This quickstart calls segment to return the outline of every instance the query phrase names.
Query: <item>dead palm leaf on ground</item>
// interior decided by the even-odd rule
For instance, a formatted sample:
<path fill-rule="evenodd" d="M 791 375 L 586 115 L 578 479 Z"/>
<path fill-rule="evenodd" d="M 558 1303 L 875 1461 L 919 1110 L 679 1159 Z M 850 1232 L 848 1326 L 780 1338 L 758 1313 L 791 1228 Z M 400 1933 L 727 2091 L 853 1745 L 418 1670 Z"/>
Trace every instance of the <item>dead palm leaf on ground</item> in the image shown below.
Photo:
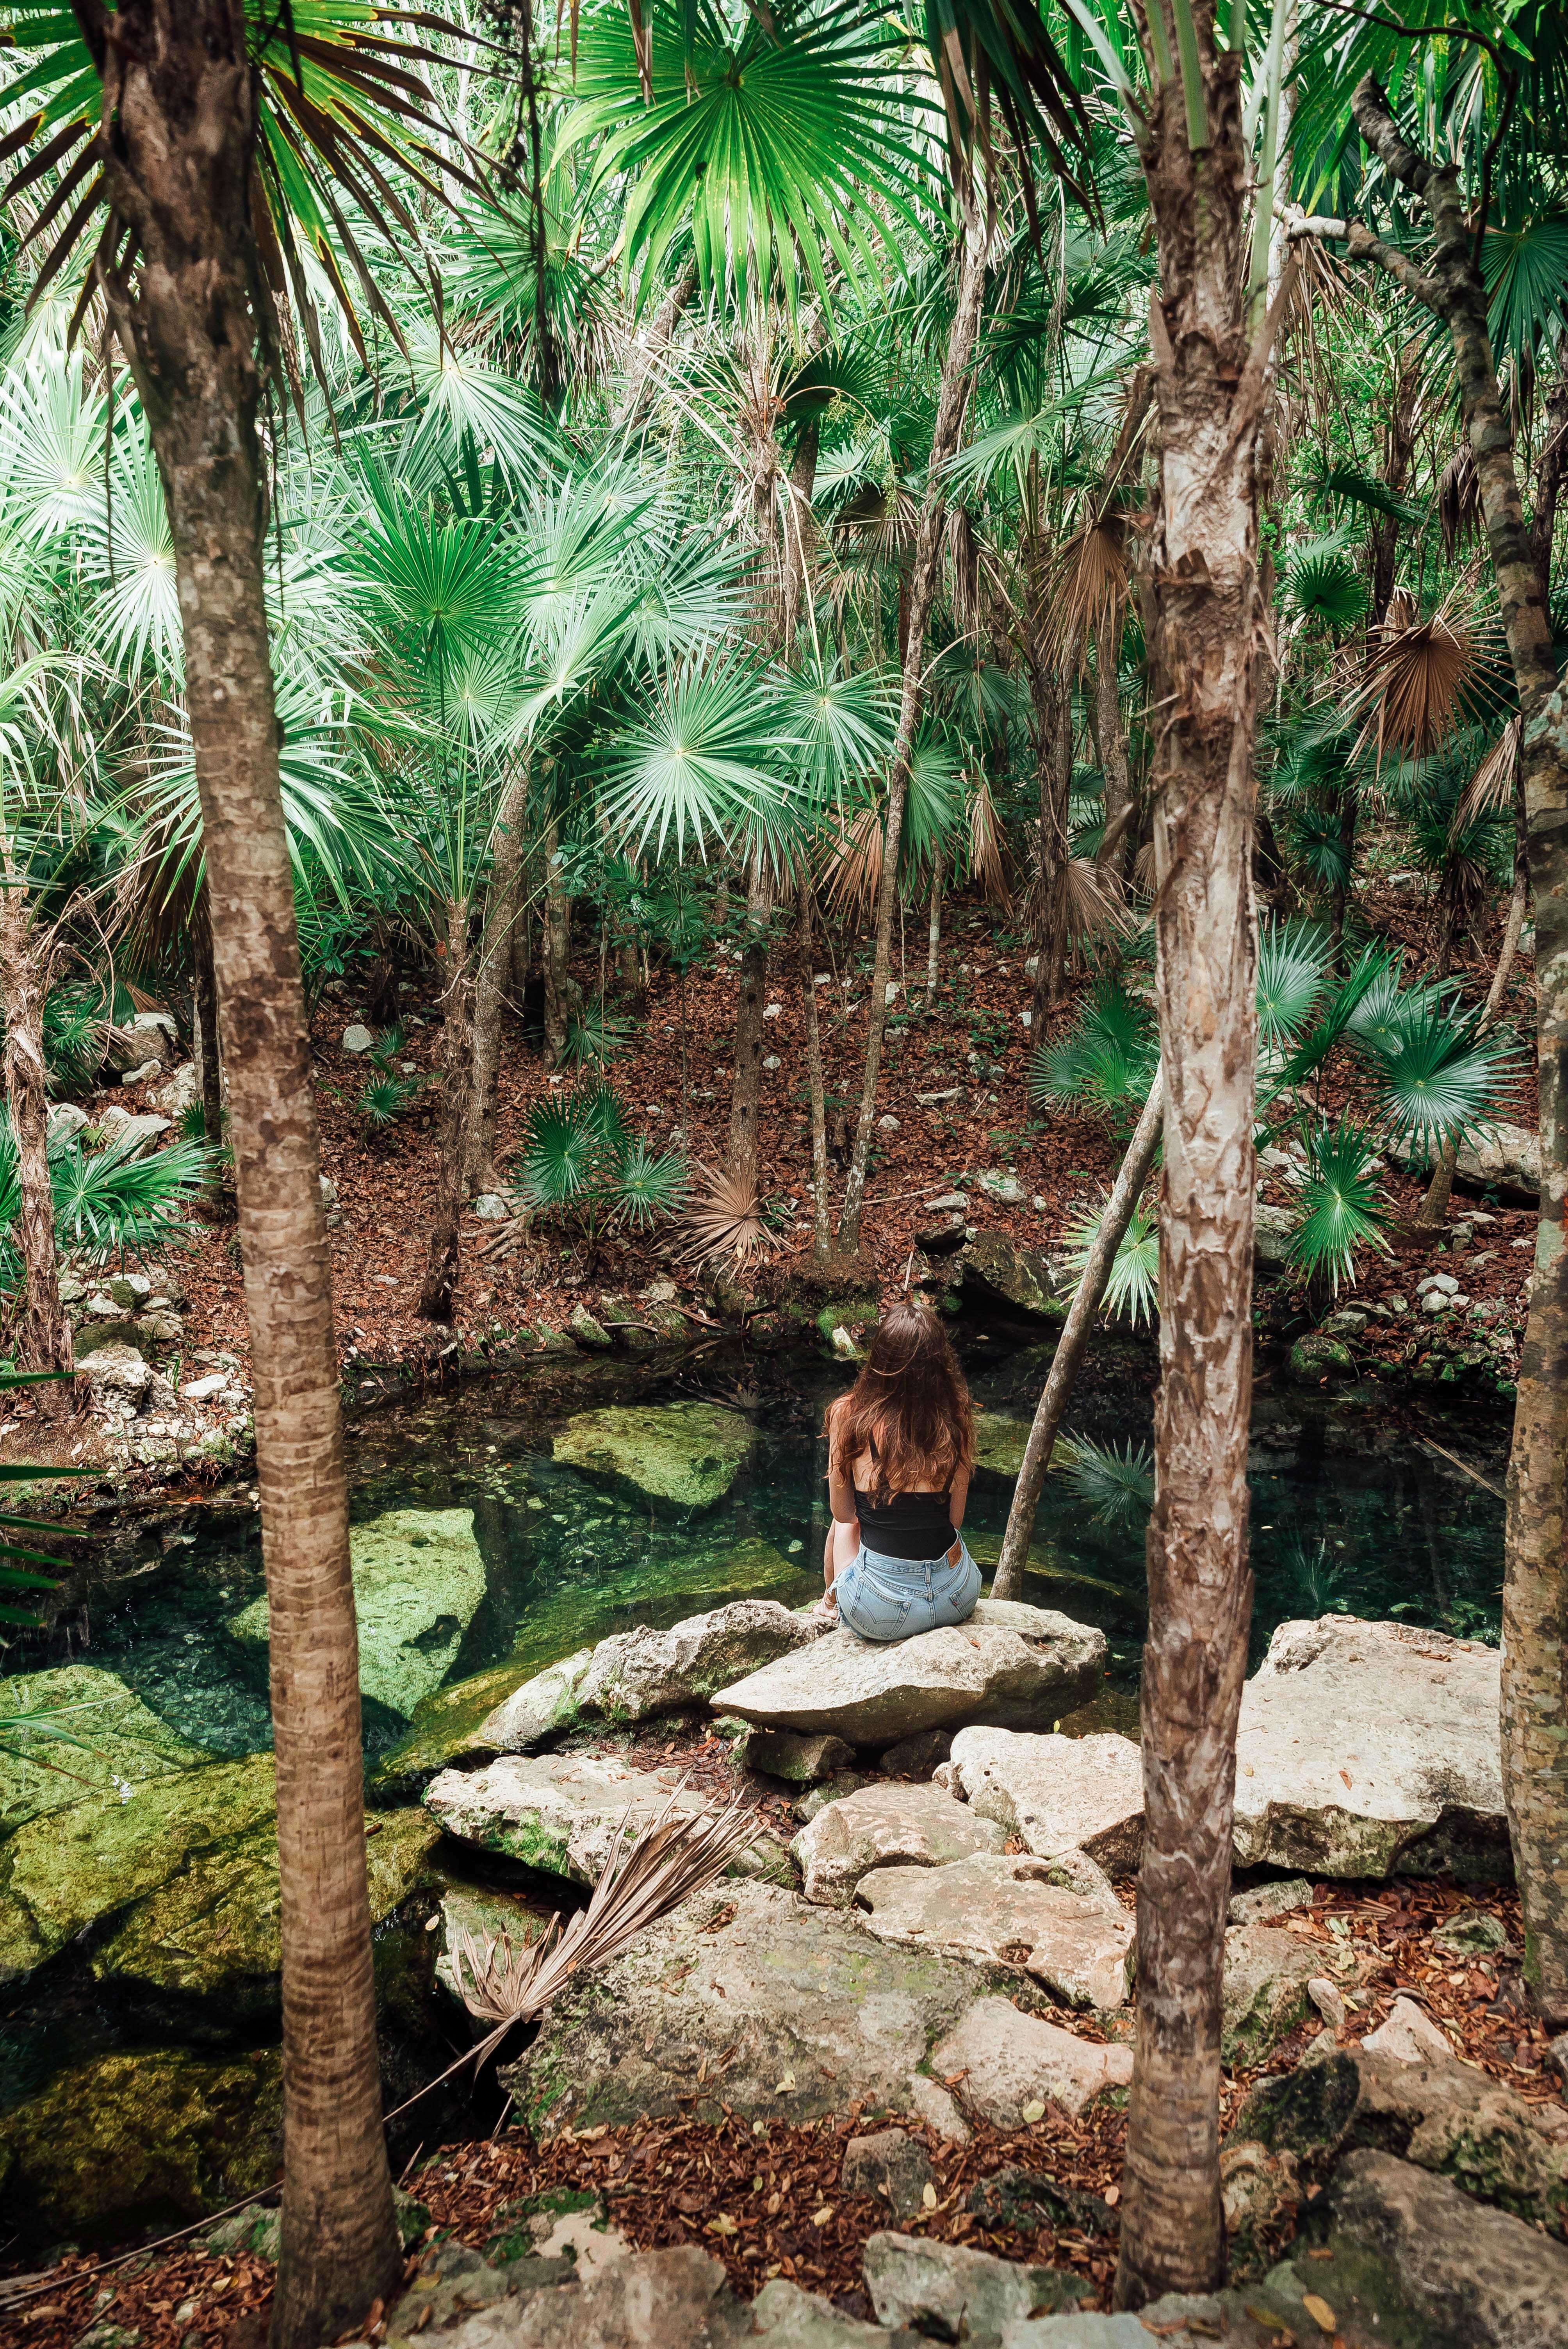
<path fill-rule="evenodd" d="M 776 1244 L 769 1229 L 756 1181 L 724 1170 L 701 1169 L 701 1184 L 680 1220 L 688 1236 L 686 1245 L 677 1251 L 677 1260 L 696 1266 L 727 1259 L 741 1266 L 774 1252 Z"/>
<path fill-rule="evenodd" d="M 543 2012 L 578 1973 L 610 1963 L 635 1937 L 714 1881 L 757 1833 L 752 1807 L 738 1797 L 723 1810 L 677 1811 L 678 1787 L 659 1816 L 634 1835 L 625 1819 L 587 1904 L 562 1927 L 558 1916 L 533 1940 L 515 1946 L 504 1932 L 500 1940 L 459 1930 L 449 1945 L 454 1984 L 471 2015 L 492 2026 L 481 2040 L 399 2107 L 398 2113 L 470 2063 L 477 2069 L 498 2050 L 511 2027 Z"/>

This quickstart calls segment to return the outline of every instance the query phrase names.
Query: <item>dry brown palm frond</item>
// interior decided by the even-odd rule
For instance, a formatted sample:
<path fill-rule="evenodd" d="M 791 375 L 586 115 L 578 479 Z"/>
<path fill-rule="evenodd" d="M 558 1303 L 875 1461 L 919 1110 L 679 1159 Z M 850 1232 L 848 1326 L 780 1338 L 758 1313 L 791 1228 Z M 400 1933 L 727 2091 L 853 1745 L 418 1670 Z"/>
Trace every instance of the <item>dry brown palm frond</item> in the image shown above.
<path fill-rule="evenodd" d="M 777 1244 L 768 1227 L 756 1180 L 740 1178 L 726 1170 L 698 1169 L 701 1182 L 680 1220 L 689 1238 L 677 1252 L 678 1261 L 700 1266 L 726 1260 L 744 1266 L 775 1252 Z"/>
<path fill-rule="evenodd" d="M 1477 822 L 1507 812 L 1512 804 L 1520 750 L 1521 720 L 1516 715 L 1481 761 L 1461 794 L 1455 811 L 1452 828 L 1456 836 Z"/>
<path fill-rule="evenodd" d="M 972 517 L 962 505 L 954 504 L 949 510 L 945 532 L 945 556 L 948 595 L 954 620 L 961 632 L 972 632 L 978 625 L 981 608 L 981 558 Z"/>
<path fill-rule="evenodd" d="M 824 908 L 856 924 L 867 921 L 875 909 L 879 896 L 884 846 L 883 824 L 880 807 L 863 807 L 846 828 L 841 828 L 830 845 L 824 896 Z"/>
<path fill-rule="evenodd" d="M 483 2039 L 388 2116 L 389 2120 L 469 2063 L 477 2069 L 499 2048 L 512 2025 L 540 2013 L 579 1971 L 610 1963 L 639 1933 L 713 1882 L 758 1832 L 755 1813 L 739 1798 L 722 1810 L 677 1810 L 678 1786 L 661 1815 L 634 1836 L 626 1819 L 587 1903 L 562 1929 L 557 1916 L 536 1939 L 514 1950 L 509 1937 L 479 1940 L 460 1929 L 452 1938 L 451 1961 L 454 1983 L 471 2014 L 493 2026 Z"/>
<path fill-rule="evenodd" d="M 1130 582 L 1126 516 L 1112 509 L 1092 518 L 1063 543 L 1053 567 L 1047 626 L 1051 641 L 1057 648 L 1071 647 L 1081 661 L 1089 641 L 1108 616 L 1114 622 L 1125 603 Z"/>
<path fill-rule="evenodd" d="M 985 897 L 1010 914 L 1011 897 L 1006 876 L 1006 837 L 987 781 L 982 777 L 971 794 L 968 805 L 969 862 L 971 874 L 980 882 Z"/>
<path fill-rule="evenodd" d="M 1422 619 L 1407 592 L 1398 591 L 1367 659 L 1362 684 L 1350 701 L 1348 714 L 1365 720 L 1352 758 L 1374 746 L 1379 769 L 1387 751 L 1413 759 L 1430 755 L 1465 719 L 1471 697 L 1499 666 L 1472 623 L 1456 616 L 1464 587 L 1455 586 L 1434 613 Z"/>
<path fill-rule="evenodd" d="M 1064 924 L 1066 936 L 1074 943 L 1086 942 L 1101 933 L 1130 934 L 1134 926 L 1111 878 L 1090 859 L 1068 855 L 1044 885 L 1037 866 L 1026 904 L 1025 916 L 1032 936 L 1047 939 L 1057 936 Z"/>
<path fill-rule="evenodd" d="M 1460 547 L 1479 533 L 1482 521 L 1479 479 L 1472 451 L 1467 439 L 1455 450 L 1439 477 L 1437 498 L 1437 511 L 1444 549 L 1451 561 Z"/>
<path fill-rule="evenodd" d="M 918 514 L 916 502 L 901 483 L 891 492 L 872 481 L 862 488 L 840 509 L 831 527 L 834 540 L 843 551 L 852 548 L 865 558 L 890 562 L 912 543 Z"/>

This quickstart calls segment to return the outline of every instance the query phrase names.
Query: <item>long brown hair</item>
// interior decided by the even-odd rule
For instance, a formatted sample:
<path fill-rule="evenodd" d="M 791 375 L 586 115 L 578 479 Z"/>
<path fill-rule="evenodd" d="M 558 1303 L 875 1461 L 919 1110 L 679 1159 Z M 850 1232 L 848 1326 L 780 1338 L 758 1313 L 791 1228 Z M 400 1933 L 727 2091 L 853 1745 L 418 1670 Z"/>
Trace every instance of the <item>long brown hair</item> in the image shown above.
<path fill-rule="evenodd" d="M 892 1491 L 915 1489 L 915 1479 L 923 1475 L 945 1483 L 973 1465 L 975 1444 L 973 1411 L 967 1388 L 939 1317 L 930 1307 L 902 1300 L 888 1308 L 878 1322 L 864 1365 L 852 1390 L 830 1409 L 828 1424 L 832 1469 L 847 1476 L 875 1438 L 874 1497 L 884 1501 Z"/>

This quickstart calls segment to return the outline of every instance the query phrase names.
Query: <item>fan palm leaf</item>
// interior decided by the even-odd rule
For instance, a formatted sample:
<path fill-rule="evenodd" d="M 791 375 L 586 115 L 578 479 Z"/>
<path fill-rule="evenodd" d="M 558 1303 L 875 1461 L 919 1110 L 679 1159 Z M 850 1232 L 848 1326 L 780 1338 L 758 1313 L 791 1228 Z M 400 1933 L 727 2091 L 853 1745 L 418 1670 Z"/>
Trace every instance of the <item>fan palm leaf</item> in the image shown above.
<path fill-rule="evenodd" d="M 1030 1097 L 1043 1106 L 1115 1111 L 1145 1101 L 1160 1055 L 1152 1007 L 1114 981 L 1102 981 L 1096 988 L 1074 1029 L 1058 1044 L 1039 1046 L 1031 1059 Z"/>
<path fill-rule="evenodd" d="M 1307 1025 L 1323 992 L 1333 948 L 1331 936 L 1314 924 L 1270 921 L 1259 926 L 1256 992 L 1260 1036 L 1265 1046 L 1277 1050 L 1293 1045 Z"/>
<path fill-rule="evenodd" d="M 1474 622 L 1460 616 L 1463 591 L 1455 586 L 1429 616 L 1419 616 L 1410 598 L 1397 595 L 1367 661 L 1365 678 L 1349 708 L 1363 721 L 1355 756 L 1373 749 L 1379 768 L 1388 750 L 1411 758 L 1430 755 L 1470 715 L 1475 701 L 1501 682 L 1501 664 Z"/>
<path fill-rule="evenodd" d="M 1057 1444 L 1051 1464 L 1096 1520 L 1107 1527 L 1117 1530 L 1139 1525 L 1152 1506 L 1154 1496 L 1154 1462 L 1150 1447 L 1129 1441 L 1121 1447 L 1098 1444 L 1088 1438 L 1075 1435 Z"/>
<path fill-rule="evenodd" d="M 1135 1329 L 1144 1318 L 1153 1322 L 1159 1306 L 1159 1226 L 1157 1212 L 1140 1200 L 1134 1206 L 1107 1277 L 1102 1310 L 1111 1319 L 1126 1316 Z M 1079 1211 L 1067 1227 L 1068 1267 L 1082 1278 L 1110 1201 L 1106 1196 L 1098 1209 Z"/>
<path fill-rule="evenodd" d="M 789 774 L 790 731 L 754 660 L 736 655 L 678 666 L 669 672 L 655 698 L 618 733 L 603 757 L 603 814 L 611 831 L 636 856 L 651 845 L 660 854 L 672 834 L 677 854 L 684 854 L 688 834 L 702 854 L 748 824 L 771 832 L 786 825 L 796 790 Z"/>
<path fill-rule="evenodd" d="M 1387 1128 L 1414 1151 L 1434 1154 L 1494 1117 L 1521 1063 L 1517 1045 L 1500 1029 L 1479 1034 L 1473 1018 L 1457 1019 L 1439 1008 L 1424 1011 L 1412 1007 L 1382 1054 L 1376 1073 L 1378 1111 Z"/>
<path fill-rule="evenodd" d="M 1354 1281 L 1357 1249 L 1387 1250 L 1387 1226 L 1388 1222 L 1371 1163 L 1376 1154 L 1371 1135 L 1353 1122 L 1343 1118 L 1335 1127 L 1319 1126 L 1307 1140 L 1307 1171 L 1298 1194 L 1299 1223 L 1288 1244 L 1289 1260 L 1305 1274 L 1328 1273 L 1336 1295 L 1341 1282 Z"/>

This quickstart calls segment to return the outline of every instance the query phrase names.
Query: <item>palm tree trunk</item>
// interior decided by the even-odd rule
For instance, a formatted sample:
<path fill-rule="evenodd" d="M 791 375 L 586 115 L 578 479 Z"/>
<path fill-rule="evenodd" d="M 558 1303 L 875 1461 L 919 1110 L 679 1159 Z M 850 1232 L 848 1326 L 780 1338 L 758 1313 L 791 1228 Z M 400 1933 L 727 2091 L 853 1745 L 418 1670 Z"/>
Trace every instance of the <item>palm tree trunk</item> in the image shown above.
<path fill-rule="evenodd" d="M 826 1261 L 833 1252 L 829 1198 L 829 1165 L 826 1128 L 825 1092 L 813 957 L 813 921 L 810 877 L 805 878 L 800 887 L 799 948 L 800 978 L 804 999 L 811 1143 L 813 1223 L 813 1254 L 819 1262 Z"/>
<path fill-rule="evenodd" d="M 765 926 L 769 910 L 760 851 L 754 851 L 748 874 L 748 941 L 741 957 L 734 1047 L 734 1062 L 727 1171 L 738 1184 L 755 1190 L 758 1181 L 762 1052 L 768 958 Z"/>
<path fill-rule="evenodd" d="M 621 406 L 615 415 L 614 430 L 627 437 L 638 428 L 657 388 L 659 369 L 681 318 L 697 291 L 698 279 L 696 263 L 687 263 L 648 326 L 645 338 L 629 346 Z"/>
<path fill-rule="evenodd" d="M 969 386 L 969 372 L 983 305 L 988 239 L 977 218 L 968 219 L 960 247 L 955 313 L 942 367 L 931 458 L 914 546 L 899 719 L 890 776 L 863 1081 L 857 1129 L 840 1220 L 838 1241 L 842 1254 L 857 1253 L 866 1172 L 875 1120 L 876 1092 L 886 1021 L 887 992 L 898 892 L 899 853 L 913 742 L 923 695 L 926 628 L 937 579 L 944 505 L 943 471 L 956 448 Z"/>
<path fill-rule="evenodd" d="M 928 939 L 926 988 L 928 1011 L 934 1003 L 939 982 L 939 958 L 944 859 L 939 848 L 934 856 L 928 913 Z"/>
<path fill-rule="evenodd" d="M 1061 1422 L 1114 1261 L 1150 1171 L 1159 1144 L 1163 1112 L 1163 1075 L 1158 1066 L 1146 1102 L 1124 1157 L 1071 1303 L 1031 1427 L 1016 1485 L 992 1590 L 993 1599 L 1020 1599 L 1036 1515 Z"/>
<path fill-rule="evenodd" d="M 1524 523 L 1508 416 L 1499 393 L 1488 327 L 1487 300 L 1453 164 L 1436 168 L 1402 139 L 1378 87 L 1368 77 L 1351 101 L 1358 129 L 1391 174 L 1425 203 L 1436 237 L 1426 272 L 1357 222 L 1302 223 L 1301 233 L 1345 234 L 1352 257 L 1373 260 L 1448 324 L 1522 718 L 1521 763 L 1529 831 L 1529 880 L 1536 915 L 1537 1040 L 1542 1180 L 1535 1264 L 1520 1372 L 1510 1474 L 1502 1617 L 1502 1753 L 1504 1790 L 1525 1926 L 1525 1977 L 1542 2012 L 1554 2024 L 1568 2021 L 1568 705 L 1559 686 L 1536 551 Z"/>
<path fill-rule="evenodd" d="M 528 770 L 522 768 L 507 789 L 498 813 L 475 988 L 472 1077 L 465 1141 L 464 1182 L 468 1193 L 493 1191 L 499 1182 L 495 1168 L 502 1009 L 512 962 L 514 934 L 519 926 L 523 815 L 529 787 Z"/>
<path fill-rule="evenodd" d="M 1564 475 L 1568 471 L 1568 372 L 1563 372 L 1568 357 L 1568 338 L 1559 338 L 1558 374 L 1546 397 L 1546 435 L 1540 462 L 1532 526 L 1532 551 L 1543 601 L 1550 603 L 1550 577 L 1556 512 Z"/>
<path fill-rule="evenodd" d="M 469 1118 L 469 1082 L 473 1063 L 472 980 L 468 945 L 469 906 L 465 899 L 449 903 L 446 947 L 448 979 L 443 997 L 443 1109 L 437 1197 L 426 1273 L 418 1309 L 420 1318 L 442 1323 L 451 1322 L 460 1268 L 460 1219 L 463 1196 L 464 1151 Z"/>
<path fill-rule="evenodd" d="M 552 1067 L 559 1067 L 566 1055 L 568 1039 L 571 984 L 568 970 L 572 906 L 563 886 L 558 826 L 552 819 L 544 836 L 545 877 L 543 935 L 545 1003 L 544 1017 L 547 1054 Z"/>
<path fill-rule="evenodd" d="M 1129 2120 L 1117 2304 L 1133 2307 L 1165 2291 L 1207 2292 L 1222 2279 L 1226 2251 L 1219 2171 L 1221 1992 L 1231 1867 L 1236 1733 L 1252 1604 L 1246 1471 L 1252 1379 L 1255 940 L 1251 880 L 1258 642 L 1264 625 L 1258 571 L 1259 452 L 1268 330 L 1251 343 L 1243 302 L 1249 157 L 1241 120 L 1241 57 L 1214 45 L 1212 5 L 1196 5 L 1207 144 L 1190 138 L 1181 81 L 1167 80 L 1155 100 L 1143 157 L 1157 232 L 1161 286 L 1150 310 L 1161 468 L 1150 550 L 1154 697 L 1162 712 L 1154 764 L 1157 987 L 1165 1101 L 1156 1495 L 1147 1541 L 1150 1609 L 1141 1697 L 1146 1837 L 1138 1895 L 1138 2034 Z"/>
<path fill-rule="evenodd" d="M 1512 968 L 1527 907 L 1528 874 L 1521 842 L 1521 853 L 1516 855 L 1514 880 L 1496 968 L 1476 1031 L 1478 1037 L 1495 1022 Z M 1457 1135 L 1444 1145 L 1415 1223 L 1418 1231 L 1439 1231 L 1445 1224 L 1457 1163 L 1459 1142 Z"/>
<path fill-rule="evenodd" d="M 1096 707 L 1101 766 L 1105 790 L 1105 824 L 1101 859 L 1112 873 L 1117 873 L 1116 848 L 1104 849 L 1105 841 L 1121 842 L 1126 833 L 1131 795 L 1126 736 L 1122 727 L 1118 688 L 1118 658 L 1120 633 L 1119 618 L 1108 603 L 1099 618 L 1096 637 Z"/>
<path fill-rule="evenodd" d="M 366 1863 L 357 1659 L 330 1278 L 293 887 L 279 781 L 278 739 L 263 585 L 263 527 L 253 293 L 262 285 L 250 218 L 254 86 L 241 0 L 192 0 L 176 15 L 148 0 L 123 0 L 111 21 L 84 5 L 80 20 L 102 80 L 102 167 L 110 201 L 140 248 L 130 287 L 108 278 L 112 319 L 137 380 L 167 499 L 182 616 L 186 697 L 200 798 L 236 1167 L 269 1613 L 280 1875 L 285 2174 L 273 2329 L 274 2349 L 317 2349 L 394 2289 L 401 2266 L 381 2111 Z"/>
<path fill-rule="evenodd" d="M 10 1333 L 10 1348 L 20 1370 L 72 1371 L 74 1365 L 72 1335 L 60 1294 L 53 1198 L 48 1167 L 47 1110 L 42 1023 L 45 987 L 33 940 L 26 881 L 15 866 L 9 841 L 3 844 L 4 885 L 0 887 L 0 996 L 6 1021 L 4 1057 L 6 1100 L 16 1153 L 19 1211 L 14 1235 L 23 1267 L 22 1297 Z M 50 1416 L 69 1402 L 69 1389 L 42 1388 L 38 1404 Z"/>

